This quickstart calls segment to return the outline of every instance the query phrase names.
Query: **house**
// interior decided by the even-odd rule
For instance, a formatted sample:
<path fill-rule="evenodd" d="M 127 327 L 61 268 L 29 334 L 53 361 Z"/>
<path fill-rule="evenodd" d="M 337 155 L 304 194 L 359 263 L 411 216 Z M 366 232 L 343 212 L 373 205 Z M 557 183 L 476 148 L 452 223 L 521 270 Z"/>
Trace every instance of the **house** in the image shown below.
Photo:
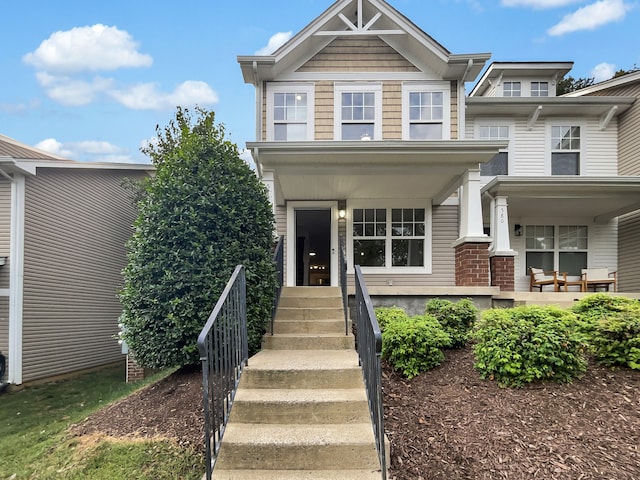
<path fill-rule="evenodd" d="M 0 135 L 0 265 L 0 350 L 7 359 L 7 381 L 15 385 L 53 377 L 122 360 L 120 347 L 113 337 L 117 334 L 117 320 L 122 309 L 116 294 L 122 283 L 121 271 L 126 264 L 125 242 L 131 235 L 136 212 L 131 191 L 123 186 L 124 179 L 142 179 L 150 173 L 152 165 L 84 163 L 67 160 L 35 149 Z"/>
<path fill-rule="evenodd" d="M 618 274 L 620 278 L 620 290 L 630 292 L 640 292 L 640 257 L 638 253 L 638 237 L 640 233 L 640 211 L 619 216 L 618 233 Z M 630 108 L 618 116 L 618 176 L 640 176 L 640 102 L 636 101 Z M 640 70 L 605 81 L 567 95 L 575 98 L 589 96 L 629 96 L 638 99 L 640 95 Z M 636 207 L 640 208 L 640 203 L 636 203 Z M 640 198 L 635 201 L 640 202 Z"/>
<path fill-rule="evenodd" d="M 631 96 L 563 98 L 555 95 L 555 83 L 571 70 L 572 62 L 491 63 L 489 53 L 452 53 L 383 0 L 339 0 L 271 55 L 237 57 L 245 82 L 255 87 L 256 141 L 247 143 L 262 179 L 271 192 L 278 235 L 286 236 L 285 285 L 337 285 L 340 240 L 344 241 L 349 273 L 359 263 L 372 296 L 392 299 L 436 295 L 491 296 L 502 291 L 529 290 L 528 266 L 565 271 L 577 279 L 582 268 L 600 266 L 617 269 L 618 217 L 638 208 L 640 177 L 618 175 L 618 118 L 636 102 Z M 475 83 L 467 96 L 467 84 Z"/>

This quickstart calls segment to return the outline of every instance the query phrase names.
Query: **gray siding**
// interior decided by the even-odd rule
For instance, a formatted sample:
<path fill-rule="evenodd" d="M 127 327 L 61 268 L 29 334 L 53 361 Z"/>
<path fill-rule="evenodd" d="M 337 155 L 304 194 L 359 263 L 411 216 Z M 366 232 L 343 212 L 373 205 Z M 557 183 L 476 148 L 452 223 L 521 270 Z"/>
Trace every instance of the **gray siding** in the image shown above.
<path fill-rule="evenodd" d="M 618 241 L 618 278 L 619 282 L 618 289 L 623 292 L 640 292 L 640 255 L 638 255 L 638 247 L 640 235 L 640 213 L 637 212 L 632 214 L 620 217 L 618 229 L 619 234 Z"/>
<path fill-rule="evenodd" d="M 0 256 L 4 257 L 8 257 L 10 252 L 10 207 L 11 185 L 9 181 L 0 177 Z M 2 352 L 8 361 L 8 343 L 9 327 L 8 323 L 9 317 L 9 297 L 0 295 L 0 352 Z M 0 268 L 0 289 L 9 289 L 9 262 L 7 259 L 7 264 Z M 0 379 L 2 381 L 7 379 Z"/>
<path fill-rule="evenodd" d="M 39 169 L 37 176 L 28 178 L 26 187 L 25 232 L 24 316 L 23 325 L 23 382 L 98 366 L 123 359 L 120 348 L 113 337 L 117 332 L 117 321 L 121 311 L 117 293 L 122 284 L 121 272 L 126 263 L 125 243 L 132 233 L 131 226 L 136 214 L 129 192 L 121 187 L 122 178 L 143 175 L 135 172 L 93 170 Z"/>

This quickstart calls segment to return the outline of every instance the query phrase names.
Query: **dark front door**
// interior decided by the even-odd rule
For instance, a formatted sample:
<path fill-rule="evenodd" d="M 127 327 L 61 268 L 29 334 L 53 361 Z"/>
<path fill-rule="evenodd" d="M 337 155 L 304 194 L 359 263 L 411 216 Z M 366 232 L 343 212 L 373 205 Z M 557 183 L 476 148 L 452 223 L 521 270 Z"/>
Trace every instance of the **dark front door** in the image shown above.
<path fill-rule="evenodd" d="M 296 209 L 295 213 L 296 247 L 295 257 L 296 261 L 296 286 L 330 286 L 331 280 L 331 209 Z"/>

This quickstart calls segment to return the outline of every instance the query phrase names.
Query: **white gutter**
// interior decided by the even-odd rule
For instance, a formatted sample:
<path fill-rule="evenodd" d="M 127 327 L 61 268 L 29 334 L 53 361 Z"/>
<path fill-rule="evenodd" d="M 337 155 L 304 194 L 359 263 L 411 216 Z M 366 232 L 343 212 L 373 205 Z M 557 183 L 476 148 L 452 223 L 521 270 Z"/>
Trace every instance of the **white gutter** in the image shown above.
<path fill-rule="evenodd" d="M 9 383 L 18 385 L 22 383 L 22 353 L 24 274 L 24 234 L 25 212 L 25 191 L 26 179 L 23 174 L 16 173 L 12 179 L 11 194 L 11 221 L 10 244 L 10 256 L 11 260 L 10 271 L 9 306 L 9 360 L 8 379 Z"/>

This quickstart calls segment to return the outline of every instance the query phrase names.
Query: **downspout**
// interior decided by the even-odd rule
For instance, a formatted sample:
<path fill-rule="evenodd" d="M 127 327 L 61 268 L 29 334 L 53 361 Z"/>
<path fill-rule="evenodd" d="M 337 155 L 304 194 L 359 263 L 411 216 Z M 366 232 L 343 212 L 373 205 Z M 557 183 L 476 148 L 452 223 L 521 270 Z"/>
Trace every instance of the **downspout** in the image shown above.
<path fill-rule="evenodd" d="M 464 73 L 462 77 L 461 85 L 459 85 L 458 92 L 458 135 L 458 139 L 466 139 L 466 87 L 465 85 L 467 76 L 474 63 L 473 59 L 469 59 Z"/>
<path fill-rule="evenodd" d="M 11 190 L 11 216 L 10 239 L 10 277 L 9 300 L 9 357 L 8 382 L 17 385 L 22 384 L 23 358 L 22 340 L 23 336 L 23 308 L 24 286 L 24 238 L 25 216 L 25 192 L 26 180 L 24 175 L 16 174 L 12 179 Z"/>

